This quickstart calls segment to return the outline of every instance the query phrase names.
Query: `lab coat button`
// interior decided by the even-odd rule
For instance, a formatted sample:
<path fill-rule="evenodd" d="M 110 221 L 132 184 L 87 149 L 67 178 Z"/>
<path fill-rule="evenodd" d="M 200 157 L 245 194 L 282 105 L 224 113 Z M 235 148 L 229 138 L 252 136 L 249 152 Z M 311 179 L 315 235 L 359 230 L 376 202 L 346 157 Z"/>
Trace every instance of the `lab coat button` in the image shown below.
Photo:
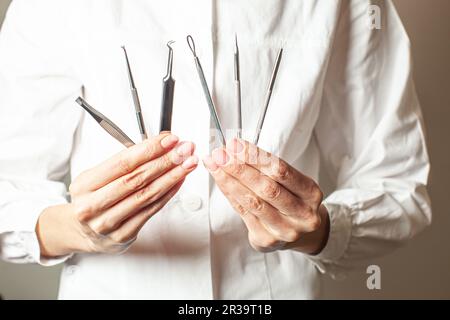
<path fill-rule="evenodd" d="M 67 267 L 66 272 L 69 276 L 70 275 L 74 274 L 77 270 L 77 266 L 73 265 L 71 265 Z"/>
<path fill-rule="evenodd" d="M 202 206 L 202 200 L 200 196 L 192 194 L 186 194 L 188 195 L 184 195 L 181 197 L 182 203 L 182 205 L 185 210 L 191 211 L 195 211 L 199 210 Z"/>

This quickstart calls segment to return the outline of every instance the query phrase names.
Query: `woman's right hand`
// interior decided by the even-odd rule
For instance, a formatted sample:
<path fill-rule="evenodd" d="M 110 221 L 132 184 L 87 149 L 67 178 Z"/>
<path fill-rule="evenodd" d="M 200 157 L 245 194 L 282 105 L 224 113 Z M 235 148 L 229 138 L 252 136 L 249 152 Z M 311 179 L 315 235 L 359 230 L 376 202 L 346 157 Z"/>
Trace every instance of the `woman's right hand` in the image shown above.
<path fill-rule="evenodd" d="M 41 213 L 36 228 L 42 256 L 51 257 L 59 256 L 75 252 L 115 253 L 124 251 L 136 238 L 138 233 L 145 223 L 156 213 L 174 196 L 181 186 L 186 176 L 196 168 L 199 159 L 193 155 L 195 147 L 191 142 L 179 143 L 177 137 L 169 133 L 163 133 L 123 151 L 93 168 L 83 172 L 74 180 L 69 189 L 72 199 L 71 203 L 47 208 Z"/>

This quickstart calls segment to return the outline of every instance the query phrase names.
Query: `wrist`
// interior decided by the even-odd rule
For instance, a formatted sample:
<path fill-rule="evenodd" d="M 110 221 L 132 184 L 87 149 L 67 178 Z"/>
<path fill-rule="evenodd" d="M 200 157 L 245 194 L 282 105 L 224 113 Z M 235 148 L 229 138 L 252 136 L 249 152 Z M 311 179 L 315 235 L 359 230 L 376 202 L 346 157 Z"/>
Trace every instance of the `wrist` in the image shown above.
<path fill-rule="evenodd" d="M 69 254 L 79 250 L 77 242 L 75 239 L 78 239 L 75 229 L 71 221 L 70 208 L 70 204 L 64 204 L 49 207 L 43 210 L 39 217 L 35 230 L 40 248 L 41 256 L 49 258 L 53 258 Z"/>

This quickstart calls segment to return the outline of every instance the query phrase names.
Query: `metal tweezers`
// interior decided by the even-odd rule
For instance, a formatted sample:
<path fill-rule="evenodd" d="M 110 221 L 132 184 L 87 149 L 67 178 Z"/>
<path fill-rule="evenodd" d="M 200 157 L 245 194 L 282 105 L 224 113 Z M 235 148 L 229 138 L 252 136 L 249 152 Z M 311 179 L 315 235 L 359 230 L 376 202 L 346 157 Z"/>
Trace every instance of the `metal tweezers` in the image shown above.
<path fill-rule="evenodd" d="M 135 145 L 135 143 L 115 124 L 105 116 L 90 105 L 82 98 L 78 97 L 76 100 L 77 103 L 87 111 L 102 128 L 114 138 L 125 146 L 128 147 Z"/>

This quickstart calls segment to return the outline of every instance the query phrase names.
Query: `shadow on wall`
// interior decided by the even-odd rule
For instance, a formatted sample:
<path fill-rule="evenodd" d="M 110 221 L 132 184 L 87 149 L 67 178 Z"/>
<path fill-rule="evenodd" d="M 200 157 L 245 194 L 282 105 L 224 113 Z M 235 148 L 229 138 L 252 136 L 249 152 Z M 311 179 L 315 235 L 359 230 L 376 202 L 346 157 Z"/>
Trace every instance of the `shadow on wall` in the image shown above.
<path fill-rule="evenodd" d="M 433 205 L 434 225 L 403 249 L 385 258 L 372 262 L 380 267 L 381 275 L 381 290 L 369 290 L 366 285 L 368 275 L 364 270 L 353 273 L 348 279 L 342 282 L 337 282 L 325 279 L 325 297 L 330 299 L 363 298 L 371 299 L 410 298 L 450 298 L 450 233 L 446 230 L 450 222 L 447 200 L 448 181 L 450 181 L 450 151 L 446 141 L 450 135 L 450 108 L 450 98 L 448 90 L 450 86 L 450 65 L 448 59 L 450 55 L 450 43 L 448 39 L 450 32 L 450 0 L 433 0 L 431 6 L 430 1 L 416 0 L 394 0 L 412 41 L 415 61 L 415 79 L 427 126 L 428 140 L 433 167 L 430 189 Z M 0 294 L 7 299 L 56 299 L 60 267 L 45 268 L 32 265 L 14 265 L 0 262 Z M 2 0 L 0 4 L 0 22 L 10 1 Z M 324 183 L 328 185 L 324 176 Z"/>

